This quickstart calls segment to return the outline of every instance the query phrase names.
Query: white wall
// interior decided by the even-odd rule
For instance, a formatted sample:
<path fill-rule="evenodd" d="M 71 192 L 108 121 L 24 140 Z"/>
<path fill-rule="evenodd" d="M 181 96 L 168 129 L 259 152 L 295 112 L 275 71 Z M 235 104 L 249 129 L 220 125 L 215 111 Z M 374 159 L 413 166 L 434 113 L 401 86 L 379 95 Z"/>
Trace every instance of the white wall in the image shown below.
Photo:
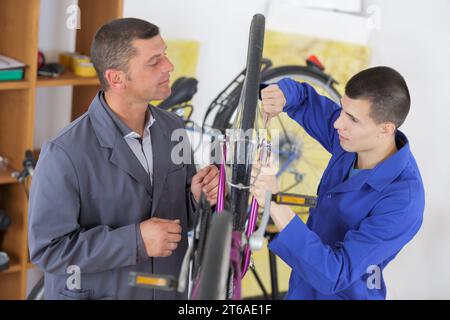
<path fill-rule="evenodd" d="M 412 97 L 412 110 L 403 128 L 411 142 L 411 146 L 421 170 L 426 189 L 426 207 L 423 227 L 416 237 L 385 270 L 390 299 L 450 299 L 450 231 L 450 216 L 446 199 L 450 184 L 449 147 L 450 127 L 447 123 L 450 119 L 450 83 L 448 74 L 450 70 L 450 18 L 450 0 L 364 0 L 364 9 L 371 5 L 380 12 L 380 28 L 372 31 L 369 44 L 373 51 L 373 65 L 388 65 L 400 71 L 406 78 Z M 202 42 L 197 73 L 200 88 L 193 101 L 196 108 L 193 118 L 198 121 L 202 118 L 203 112 L 214 97 L 244 66 L 249 24 L 253 13 L 266 13 L 269 0 L 192 0 L 188 1 L 178 0 L 124 0 L 124 15 L 147 19 L 160 27 L 165 38 L 193 39 Z M 36 117 L 36 128 L 38 132 L 54 132 L 68 121 L 63 111 L 60 116 L 45 120 Z M 43 105 L 51 106 L 48 99 L 43 99 Z M 45 138 L 43 133 L 40 140 Z"/>
<path fill-rule="evenodd" d="M 69 30 L 66 26 L 66 20 L 68 16 L 65 9 L 72 4 L 77 3 L 77 0 L 41 0 L 39 23 L 39 47 L 46 57 L 46 62 L 58 62 L 58 52 L 69 51 L 74 51 L 75 47 L 75 30 Z M 47 88 L 38 88 L 36 96 L 35 115 L 34 148 L 40 148 L 43 142 L 53 136 L 63 128 L 70 122 L 71 114 L 71 109 L 72 87 L 64 86 L 65 87 Z"/>
<path fill-rule="evenodd" d="M 404 75 L 410 90 L 412 101 L 411 111 L 403 128 L 410 140 L 412 150 L 420 167 L 425 186 L 426 196 L 426 205 L 423 226 L 416 238 L 405 248 L 386 270 L 386 277 L 390 290 L 390 297 L 394 299 L 421 299 L 425 298 L 450 299 L 450 226 L 449 204 L 447 200 L 450 188 L 450 166 L 448 160 L 450 156 L 450 127 L 447 123 L 450 119 L 450 80 L 448 74 L 450 70 L 450 2 L 445 0 L 418 1 L 396 0 L 367 0 L 366 5 L 378 5 L 380 10 L 380 30 L 373 30 L 370 45 L 373 51 L 373 64 L 392 66 Z"/>

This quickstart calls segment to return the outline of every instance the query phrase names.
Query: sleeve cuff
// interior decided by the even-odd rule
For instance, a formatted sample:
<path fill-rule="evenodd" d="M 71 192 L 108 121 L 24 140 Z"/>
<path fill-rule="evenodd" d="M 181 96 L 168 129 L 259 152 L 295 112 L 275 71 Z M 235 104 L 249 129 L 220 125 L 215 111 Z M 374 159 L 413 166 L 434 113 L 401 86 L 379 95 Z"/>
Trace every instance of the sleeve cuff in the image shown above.
<path fill-rule="evenodd" d="M 136 263 L 146 261 L 150 258 L 147 254 L 142 236 L 140 229 L 139 223 L 135 225 L 136 233 L 136 252 L 137 250 L 136 259 Z"/>
<path fill-rule="evenodd" d="M 288 112 L 291 108 L 296 108 L 303 103 L 304 97 L 304 85 L 292 79 L 288 78 L 282 78 L 278 83 L 278 85 L 285 97 L 286 101 L 285 105 L 282 110 L 284 112 Z"/>

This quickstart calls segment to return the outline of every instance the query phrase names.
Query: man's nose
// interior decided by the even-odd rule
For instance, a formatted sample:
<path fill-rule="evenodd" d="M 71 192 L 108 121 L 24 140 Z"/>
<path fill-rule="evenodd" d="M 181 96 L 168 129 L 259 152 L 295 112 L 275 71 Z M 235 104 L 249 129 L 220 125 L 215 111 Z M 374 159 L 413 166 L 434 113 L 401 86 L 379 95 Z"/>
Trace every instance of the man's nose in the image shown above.
<path fill-rule="evenodd" d="M 165 57 L 165 61 L 163 69 L 164 72 L 172 72 L 174 70 L 174 66 L 168 57 Z"/>
<path fill-rule="evenodd" d="M 335 120 L 333 127 L 334 125 L 334 128 L 338 130 L 342 130 L 343 129 L 343 125 L 342 116 L 340 115 L 336 121 Z"/>

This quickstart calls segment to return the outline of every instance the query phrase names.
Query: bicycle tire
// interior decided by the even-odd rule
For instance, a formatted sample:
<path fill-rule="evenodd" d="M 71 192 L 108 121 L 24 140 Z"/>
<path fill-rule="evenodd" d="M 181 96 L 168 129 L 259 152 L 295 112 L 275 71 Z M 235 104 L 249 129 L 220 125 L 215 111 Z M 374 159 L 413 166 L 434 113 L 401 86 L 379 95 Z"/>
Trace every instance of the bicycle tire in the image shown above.
<path fill-rule="evenodd" d="M 262 54 L 264 42 L 264 37 L 265 19 L 263 15 L 257 13 L 253 18 L 250 28 L 249 36 L 246 73 L 245 79 L 243 84 L 244 92 L 243 90 L 244 105 L 241 129 L 245 131 L 253 128 L 254 124 L 259 94 L 259 87 L 261 75 Z"/>
<path fill-rule="evenodd" d="M 249 155 L 246 151 L 251 139 L 247 134 L 249 129 L 253 129 L 255 120 L 259 94 L 259 86 L 261 78 L 262 55 L 264 43 L 265 23 L 265 17 L 261 14 L 254 15 L 250 26 L 245 77 L 243 84 L 241 95 L 241 101 L 237 104 L 242 106 L 242 117 L 239 129 L 245 134 L 245 139 L 244 143 L 239 143 L 236 147 L 242 150 L 241 154 L 245 154 L 245 159 L 244 164 L 236 163 L 232 165 L 232 171 L 231 180 L 233 185 L 248 185 L 250 181 L 251 168 L 246 165 Z M 248 205 L 249 193 L 248 189 L 240 189 L 232 187 L 230 193 L 231 205 L 231 209 L 234 215 L 233 229 L 239 231 L 244 231 Z"/>
<path fill-rule="evenodd" d="M 230 257 L 232 233 L 232 223 L 233 217 L 230 211 L 225 210 L 219 214 L 217 214 L 211 219 L 211 223 L 208 229 L 207 234 L 204 253 L 201 264 L 202 270 L 200 271 L 197 289 L 192 298 L 196 300 L 224 300 L 226 296 L 229 270 L 230 266 Z"/>
<path fill-rule="evenodd" d="M 27 295 L 27 300 L 44 300 L 44 276 L 42 276 L 38 281 L 30 292 L 28 296 Z"/>

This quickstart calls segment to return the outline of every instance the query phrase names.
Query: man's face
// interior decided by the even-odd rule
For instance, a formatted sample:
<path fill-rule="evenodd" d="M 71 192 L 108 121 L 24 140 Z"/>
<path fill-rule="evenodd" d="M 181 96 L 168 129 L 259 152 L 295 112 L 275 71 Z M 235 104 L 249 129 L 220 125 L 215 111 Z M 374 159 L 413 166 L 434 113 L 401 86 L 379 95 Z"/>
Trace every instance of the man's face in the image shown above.
<path fill-rule="evenodd" d="M 148 102 L 152 100 L 161 100 L 166 98 L 170 95 L 171 91 L 169 84 L 170 72 L 174 71 L 174 67 L 166 55 L 166 45 L 160 34 L 150 39 L 135 39 L 132 44 L 138 53 L 130 59 L 128 63 L 128 70 L 126 82 L 126 89 L 134 98 L 143 102 Z"/>
<path fill-rule="evenodd" d="M 383 124 L 378 124 L 370 117 L 371 105 L 370 101 L 359 99 L 351 99 L 345 95 L 344 95 L 341 100 L 342 109 L 339 117 L 334 124 L 334 128 L 338 130 L 340 144 L 343 149 L 348 152 L 366 152 L 377 148 L 380 143 L 380 135 L 383 131 Z"/>

